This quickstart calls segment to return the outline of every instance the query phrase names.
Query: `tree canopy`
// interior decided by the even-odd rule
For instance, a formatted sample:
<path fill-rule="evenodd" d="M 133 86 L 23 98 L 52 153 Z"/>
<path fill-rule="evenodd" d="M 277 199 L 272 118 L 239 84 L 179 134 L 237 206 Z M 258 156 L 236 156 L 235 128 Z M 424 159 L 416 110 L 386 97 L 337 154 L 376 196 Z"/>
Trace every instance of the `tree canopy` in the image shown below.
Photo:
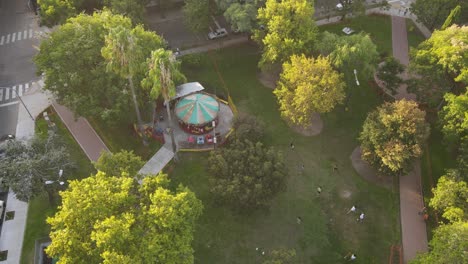
<path fill-rule="evenodd" d="M 378 68 L 377 72 L 377 76 L 384 84 L 386 89 L 388 89 L 394 96 L 396 93 L 396 91 L 403 82 L 403 79 L 398 75 L 404 72 L 405 68 L 398 60 L 393 57 L 387 57 L 384 61 L 383 65 Z"/>
<path fill-rule="evenodd" d="M 430 201 L 430 206 L 443 214 L 442 216 L 451 222 L 464 221 L 468 221 L 468 185 L 462 178 L 459 172 L 455 170 L 449 170 L 446 174 L 439 179 L 436 188 L 432 188 L 433 196 Z"/>
<path fill-rule="evenodd" d="M 210 0 L 184 0 L 185 6 L 184 4 L 183 10 L 187 25 L 191 31 L 199 33 L 203 32 L 207 30 L 211 21 L 211 15 Z"/>
<path fill-rule="evenodd" d="M 166 175 L 151 176 L 144 178 L 140 186 L 133 178 L 124 176 L 118 177 L 107 176 L 102 171 L 81 181 L 75 180 L 71 181 L 69 188 L 61 193 L 62 203 L 54 217 L 50 217 L 46 220 L 51 226 L 50 236 L 52 241 L 46 250 L 48 256 L 60 258 L 59 263 L 65 264 L 96 263 L 164 263 L 173 264 L 194 263 L 192 243 L 195 221 L 202 213 L 202 204 L 188 188 L 179 186 L 175 192 L 168 189 L 169 181 Z"/>
<path fill-rule="evenodd" d="M 267 0 L 265 7 L 259 8 L 257 18 L 261 28 L 254 30 L 254 34 L 253 39 L 262 46 L 262 57 L 258 65 L 262 68 L 278 62 L 282 63 L 288 60 L 291 55 L 311 52 L 317 37 L 317 28 L 313 17 L 314 13 L 313 2 L 306 0 L 284 0 L 280 1 L 274 0 Z"/>
<path fill-rule="evenodd" d="M 468 89 L 464 94 L 456 95 L 449 93 L 445 94 L 444 98 L 447 104 L 443 108 L 439 113 L 440 119 L 442 126 L 442 131 L 447 139 L 458 144 L 462 141 L 468 141 Z"/>
<path fill-rule="evenodd" d="M 83 14 L 71 19 L 52 33 L 49 38 L 42 41 L 39 52 L 34 58 L 39 74 L 45 73 L 45 84 L 44 88 L 52 93 L 60 103 L 70 108 L 77 115 L 94 117 L 109 123 L 117 122 L 129 117 L 128 112 L 132 105 L 132 99 L 128 90 L 127 81 L 116 73 L 107 71 L 107 63 L 101 53 L 101 49 L 105 46 L 105 38 L 110 33 L 110 28 L 123 27 L 131 31 L 136 37 L 140 51 L 141 59 L 136 68 L 135 83 L 139 85 L 147 67 L 146 60 L 152 50 L 163 47 L 165 43 L 163 39 L 152 32 L 146 31 L 140 26 L 132 28 L 130 20 L 120 15 L 115 15 L 107 11 L 94 13 L 92 16 Z M 137 95 L 140 104 L 142 100 L 142 93 L 137 90 Z"/>
<path fill-rule="evenodd" d="M 410 169 L 414 159 L 422 155 L 422 148 L 425 141 L 429 135 L 429 126 L 425 120 L 425 112 L 418 109 L 418 104 L 412 101 L 401 100 L 391 103 L 385 103 L 372 112 L 368 114 L 363 126 L 359 139 L 361 143 L 362 153 L 362 158 L 376 167 L 381 171 L 390 174 L 396 174 L 406 172 Z"/>
<path fill-rule="evenodd" d="M 441 26 L 449 15 L 452 9 L 454 9 L 459 4 L 462 8 L 462 16 L 465 19 L 459 22 L 465 22 L 468 17 L 468 3 L 463 0 L 417 0 L 411 3 L 411 12 L 417 16 L 418 20 L 427 26 L 431 30 L 432 30 Z"/>
<path fill-rule="evenodd" d="M 355 76 L 353 70 L 356 69 L 359 77 L 365 80 L 369 79 L 373 74 L 375 70 L 379 56 L 376 45 L 372 41 L 368 34 L 362 33 L 349 36 L 339 36 L 335 34 L 327 32 L 321 33 L 321 39 L 318 45 L 318 49 L 322 55 L 329 56 L 333 66 L 337 68 L 340 72 L 344 74 L 345 80 L 348 86 L 353 85 Z"/>
<path fill-rule="evenodd" d="M 59 170 L 67 171 L 75 166 L 70 157 L 69 152 L 65 147 L 60 137 L 53 133 L 45 137 L 41 137 L 37 136 L 28 142 L 12 140 L 7 143 L 5 147 L 5 156 L 0 161 L 0 170 L 2 173 L 2 179 L 13 191 L 18 199 L 22 201 L 28 201 L 32 198 L 41 194 L 45 191 L 49 191 L 46 186 L 46 181 L 58 181 L 59 177 Z"/>
<path fill-rule="evenodd" d="M 255 28 L 258 8 L 261 1 L 259 0 L 249 0 L 245 1 L 229 0 L 218 0 L 216 1 L 218 8 L 224 11 L 224 16 L 229 23 L 231 24 L 231 28 L 235 31 L 242 32 L 251 32 Z"/>
<path fill-rule="evenodd" d="M 261 142 L 254 143 L 248 140 L 235 140 L 226 147 L 212 152 L 209 158 L 209 171 L 211 175 L 211 192 L 222 202 L 244 212 L 260 207 L 267 206 L 269 202 L 277 193 L 285 188 L 286 174 L 286 168 L 281 153 L 272 148 L 267 148 Z"/>
<path fill-rule="evenodd" d="M 330 111 L 345 98 L 343 76 L 334 70 L 331 65 L 330 60 L 326 57 L 308 58 L 304 55 L 297 56 L 293 55 L 290 62 L 283 63 L 283 71 L 280 76 L 277 89 L 273 90 L 279 102 L 281 115 L 289 122 L 306 127 L 311 124 L 311 118 L 314 113 L 325 113 Z"/>
<path fill-rule="evenodd" d="M 410 262 L 412 264 L 424 264 L 428 263 L 435 264 L 446 264 L 444 263 L 459 264 L 468 263 L 468 256 L 465 251 L 468 247 L 468 222 L 458 222 L 447 225 L 443 225 L 435 229 L 434 235 L 429 244 L 431 249 L 429 252 L 418 255 L 416 259 Z"/>
<path fill-rule="evenodd" d="M 141 168 L 144 164 L 144 162 L 140 157 L 136 155 L 131 151 L 121 150 L 120 152 L 114 153 L 109 152 L 105 151 L 101 153 L 101 155 L 98 160 L 93 164 L 97 171 L 101 171 L 110 176 L 118 176 L 124 173 L 128 173 L 130 175 L 136 175 Z"/>
<path fill-rule="evenodd" d="M 61 24 L 65 23 L 67 19 L 76 16 L 81 13 L 86 12 L 90 13 L 97 9 L 101 9 L 106 7 L 113 12 L 129 17 L 135 24 L 142 22 L 142 17 L 144 17 L 145 5 L 148 1 L 146 0 L 38 0 L 38 3 L 41 9 L 39 14 L 41 24 L 45 25 L 50 27 L 57 24 Z"/>

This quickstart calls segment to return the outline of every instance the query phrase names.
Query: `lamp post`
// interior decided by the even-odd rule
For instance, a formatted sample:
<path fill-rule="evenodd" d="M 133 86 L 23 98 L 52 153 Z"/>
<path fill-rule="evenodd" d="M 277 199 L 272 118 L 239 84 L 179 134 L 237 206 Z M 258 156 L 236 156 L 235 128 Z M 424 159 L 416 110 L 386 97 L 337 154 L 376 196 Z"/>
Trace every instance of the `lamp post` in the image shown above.
<path fill-rule="evenodd" d="M 357 71 L 358 70 L 354 69 L 355 80 L 357 85 L 359 86 L 360 84 L 357 77 Z"/>
<path fill-rule="evenodd" d="M 26 106 L 25 104 L 17 92 L 15 88 L 14 90 L 13 88 L 10 90 L 14 91 L 20 101 L 28 113 L 32 120 L 33 121 L 35 121 L 34 117 L 32 115 L 29 110 Z M 9 89 L 11 88 L 8 87 L 0 87 L 0 88 Z"/>
<path fill-rule="evenodd" d="M 217 141 L 215 129 L 216 128 L 216 124 L 215 120 L 212 121 L 213 131 L 213 139 L 214 149 L 216 149 L 216 145 Z"/>
<path fill-rule="evenodd" d="M 44 183 L 47 186 L 51 186 L 52 184 L 57 183 L 61 186 L 62 186 L 66 183 L 64 181 L 60 181 L 61 176 L 62 178 L 63 173 L 63 169 L 60 169 L 58 175 L 59 173 L 59 176 L 57 180 L 45 180 Z M 51 205 L 54 204 L 54 200 L 53 193 L 47 187 L 46 190 L 48 194 L 49 198 L 49 202 Z"/>

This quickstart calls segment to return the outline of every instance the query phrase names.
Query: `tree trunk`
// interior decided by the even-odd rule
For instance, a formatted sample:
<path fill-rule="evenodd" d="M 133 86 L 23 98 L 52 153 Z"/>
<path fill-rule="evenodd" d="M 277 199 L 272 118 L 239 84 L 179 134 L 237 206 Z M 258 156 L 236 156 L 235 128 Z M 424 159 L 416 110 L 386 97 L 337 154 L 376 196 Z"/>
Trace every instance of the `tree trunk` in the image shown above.
<path fill-rule="evenodd" d="M 172 119 L 170 111 L 170 102 L 169 100 L 165 100 L 167 115 L 168 113 L 168 127 L 170 131 L 171 140 L 172 142 L 172 146 L 174 154 L 174 160 L 177 161 L 177 148 L 173 131 L 172 126 Z"/>
<path fill-rule="evenodd" d="M 143 142 L 143 143 L 146 147 L 148 144 L 146 140 L 146 136 L 144 132 L 143 125 L 139 108 L 137 100 L 134 86 L 133 81 L 131 75 L 128 79 L 133 100 L 135 108 L 135 113 L 136 111 L 138 125 L 140 132 L 142 136 Z"/>

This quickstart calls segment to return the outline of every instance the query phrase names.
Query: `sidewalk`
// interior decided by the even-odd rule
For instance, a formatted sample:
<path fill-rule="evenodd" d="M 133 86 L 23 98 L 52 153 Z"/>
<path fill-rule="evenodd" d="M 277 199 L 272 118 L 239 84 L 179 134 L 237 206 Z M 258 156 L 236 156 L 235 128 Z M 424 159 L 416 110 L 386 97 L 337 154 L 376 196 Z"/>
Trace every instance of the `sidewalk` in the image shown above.
<path fill-rule="evenodd" d="M 107 147 L 86 119 L 82 117 L 76 119 L 73 113 L 67 108 L 55 102 L 52 105 L 58 114 L 62 121 L 68 129 L 82 149 L 91 161 L 97 161 L 102 151 L 106 151 L 110 152 Z"/>
<path fill-rule="evenodd" d="M 10 211 L 14 211 L 15 213 L 14 219 L 4 222 L 0 239 L 0 251 L 8 250 L 7 261 L 0 261 L 0 263 L 16 264 L 20 263 L 20 259 L 22 250 L 25 228 L 28 210 L 28 203 L 17 200 L 13 192 L 9 191 L 8 198 L 6 205 L 6 212 Z M 27 95 L 22 96 L 22 99 L 27 106 L 32 115 L 36 117 L 50 105 L 50 101 L 47 94 L 40 92 L 40 87 L 32 87 L 31 92 Z M 34 136 L 35 123 L 29 115 L 22 104 L 19 104 L 18 117 L 16 135 L 18 140 L 28 140 Z"/>

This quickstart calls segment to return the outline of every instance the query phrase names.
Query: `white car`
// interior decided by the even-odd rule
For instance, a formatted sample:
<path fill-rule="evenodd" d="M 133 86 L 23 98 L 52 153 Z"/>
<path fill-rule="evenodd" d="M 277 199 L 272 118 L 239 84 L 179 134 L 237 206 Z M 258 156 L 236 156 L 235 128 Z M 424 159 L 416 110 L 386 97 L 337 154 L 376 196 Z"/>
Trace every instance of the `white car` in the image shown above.
<path fill-rule="evenodd" d="M 227 30 L 224 28 L 218 28 L 213 32 L 209 32 L 208 34 L 208 38 L 211 40 L 221 38 L 227 36 L 228 34 Z"/>
<path fill-rule="evenodd" d="M 345 34 L 349 35 L 355 32 L 354 30 L 348 27 L 343 28 L 342 30 Z"/>

